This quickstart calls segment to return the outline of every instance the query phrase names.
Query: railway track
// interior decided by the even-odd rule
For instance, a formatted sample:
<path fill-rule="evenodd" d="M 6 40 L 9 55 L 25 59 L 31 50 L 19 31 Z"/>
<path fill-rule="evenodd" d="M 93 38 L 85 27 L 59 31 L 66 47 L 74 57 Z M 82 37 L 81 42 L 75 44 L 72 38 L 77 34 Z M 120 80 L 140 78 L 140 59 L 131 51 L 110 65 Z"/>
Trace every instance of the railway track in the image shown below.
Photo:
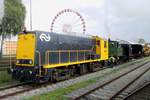
<path fill-rule="evenodd" d="M 0 87 L 0 92 L 7 89 L 13 88 L 19 86 L 27 85 L 31 83 L 32 82 L 26 82 L 20 83 L 16 82 L 16 83 L 12 85 L 8 85 L 3 87 Z"/>
<path fill-rule="evenodd" d="M 147 83 L 141 87 L 138 88 L 134 91 L 124 98 L 122 99 L 125 100 L 150 100 L 150 82 Z"/>
<path fill-rule="evenodd" d="M 21 93 L 32 90 L 33 89 L 35 88 L 31 85 L 30 86 L 31 82 L 27 82 L 25 83 L 21 83 L 8 86 L 1 88 L 0 89 L 0 99 L 3 99 L 8 97 L 11 96 Z"/>
<path fill-rule="evenodd" d="M 82 100 L 121 100 L 124 98 L 122 97 L 118 97 L 121 93 L 136 81 L 147 72 L 150 70 L 150 63 L 146 62 L 143 64 L 138 66 L 131 70 L 121 74 L 121 75 L 114 77 L 112 79 L 104 81 L 104 82 L 100 84 L 97 81 L 97 83 L 90 86 L 86 89 L 79 89 L 78 91 L 67 94 L 66 97 L 70 99 L 77 100 L 81 99 Z"/>

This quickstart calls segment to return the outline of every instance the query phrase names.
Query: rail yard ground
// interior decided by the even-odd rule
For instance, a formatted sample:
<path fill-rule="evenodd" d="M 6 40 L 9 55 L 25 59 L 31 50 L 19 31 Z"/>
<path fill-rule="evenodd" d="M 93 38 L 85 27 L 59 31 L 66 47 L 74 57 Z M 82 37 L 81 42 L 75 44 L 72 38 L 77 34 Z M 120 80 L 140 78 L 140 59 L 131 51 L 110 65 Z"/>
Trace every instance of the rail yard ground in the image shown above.
<path fill-rule="evenodd" d="M 7 99 L 16 99 L 21 100 L 19 99 L 30 100 L 36 100 L 34 99 L 42 100 L 46 100 L 48 99 L 53 100 L 68 99 L 63 95 L 65 95 L 69 93 L 78 89 L 83 88 L 87 86 L 96 82 L 101 79 L 105 79 L 105 77 L 108 77 L 114 74 L 124 70 L 129 69 L 135 66 L 145 63 L 146 61 L 150 61 L 150 57 L 145 57 L 147 58 L 137 59 L 139 60 L 134 60 L 130 62 L 120 65 L 117 66 L 117 67 L 105 69 L 100 71 L 89 74 L 88 74 L 75 78 L 61 82 L 51 84 L 47 86 L 45 86 L 39 89 L 36 89 L 26 92 L 17 95 L 9 98 Z"/>

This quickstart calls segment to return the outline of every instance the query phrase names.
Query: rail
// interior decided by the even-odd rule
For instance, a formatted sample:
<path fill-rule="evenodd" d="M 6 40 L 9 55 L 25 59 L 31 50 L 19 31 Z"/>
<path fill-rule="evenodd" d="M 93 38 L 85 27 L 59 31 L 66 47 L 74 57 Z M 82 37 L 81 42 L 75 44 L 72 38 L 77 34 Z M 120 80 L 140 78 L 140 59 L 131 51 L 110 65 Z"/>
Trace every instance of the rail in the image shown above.
<path fill-rule="evenodd" d="M 31 90 L 36 89 L 31 85 L 30 84 L 32 83 L 21 83 L 19 84 L 15 86 L 16 85 L 8 87 L 7 87 L 3 89 L 1 89 L 0 94 L 0 99 L 5 99 L 11 96 L 12 96 L 26 92 Z M 4 93 L 4 91 L 5 91 L 5 92 Z"/>
<path fill-rule="evenodd" d="M 150 82 L 149 82 L 145 84 L 141 87 L 140 87 L 133 91 L 132 92 L 122 99 L 122 100 L 126 100 L 131 97 L 138 92 L 150 85 Z"/>

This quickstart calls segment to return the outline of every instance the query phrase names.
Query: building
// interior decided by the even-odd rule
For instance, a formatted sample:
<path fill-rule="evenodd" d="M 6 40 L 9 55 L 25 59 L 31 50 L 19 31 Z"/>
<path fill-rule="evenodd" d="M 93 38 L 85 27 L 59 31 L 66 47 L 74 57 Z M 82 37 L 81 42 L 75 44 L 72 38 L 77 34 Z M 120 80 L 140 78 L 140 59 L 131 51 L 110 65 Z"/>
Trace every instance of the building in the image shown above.
<path fill-rule="evenodd" d="M 12 56 L 16 55 L 17 43 L 17 41 L 10 41 L 6 40 L 8 41 L 4 41 L 3 50 L 3 55 L 12 55 Z"/>

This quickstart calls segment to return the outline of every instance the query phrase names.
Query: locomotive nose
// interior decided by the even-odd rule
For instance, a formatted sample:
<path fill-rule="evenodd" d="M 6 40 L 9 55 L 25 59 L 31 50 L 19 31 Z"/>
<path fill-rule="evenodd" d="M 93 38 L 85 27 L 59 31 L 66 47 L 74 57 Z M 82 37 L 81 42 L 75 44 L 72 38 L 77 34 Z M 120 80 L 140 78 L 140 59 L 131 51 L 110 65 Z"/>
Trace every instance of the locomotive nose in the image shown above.
<path fill-rule="evenodd" d="M 34 66 L 34 62 L 35 52 L 36 39 L 35 34 L 31 33 L 27 33 L 29 34 L 19 34 L 18 38 L 17 53 L 16 57 L 17 61 L 16 62 L 16 66 Z"/>

